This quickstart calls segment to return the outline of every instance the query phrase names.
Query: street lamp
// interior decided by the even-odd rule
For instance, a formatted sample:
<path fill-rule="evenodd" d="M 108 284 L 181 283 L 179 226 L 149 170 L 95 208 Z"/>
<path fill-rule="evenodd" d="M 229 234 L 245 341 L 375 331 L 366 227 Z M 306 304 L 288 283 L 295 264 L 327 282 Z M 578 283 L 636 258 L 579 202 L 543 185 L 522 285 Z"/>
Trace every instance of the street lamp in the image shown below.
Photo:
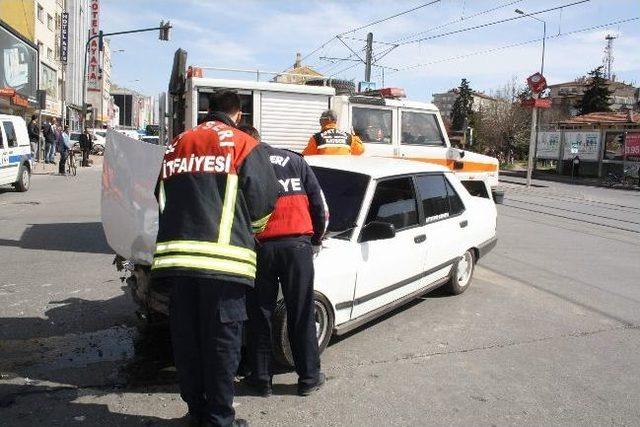
<path fill-rule="evenodd" d="M 528 157 L 526 181 L 527 188 L 531 187 L 532 174 L 534 166 L 534 158 L 537 145 L 538 118 L 537 107 L 534 105 L 532 109 L 532 116 L 531 133 Z M 545 49 L 546 45 L 546 21 L 545 21 L 534 16 L 526 13 L 520 9 L 515 9 L 515 13 L 529 17 L 543 23 L 543 29 L 542 50 L 541 59 L 540 74 L 544 76 Z M 534 99 L 539 97 L 539 94 L 534 93 L 533 95 Z"/>

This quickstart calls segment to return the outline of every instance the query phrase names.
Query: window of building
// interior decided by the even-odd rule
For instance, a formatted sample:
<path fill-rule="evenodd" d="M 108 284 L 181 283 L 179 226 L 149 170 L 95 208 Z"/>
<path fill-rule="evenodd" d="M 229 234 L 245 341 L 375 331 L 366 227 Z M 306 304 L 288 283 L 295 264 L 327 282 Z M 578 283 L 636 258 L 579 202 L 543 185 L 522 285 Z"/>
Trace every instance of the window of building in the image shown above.
<path fill-rule="evenodd" d="M 53 55 L 53 52 L 51 48 L 47 48 L 47 57 L 48 59 L 52 59 Z"/>
<path fill-rule="evenodd" d="M 47 14 L 47 26 L 49 30 L 53 31 L 54 29 L 54 24 L 53 17 L 49 14 Z"/>
<path fill-rule="evenodd" d="M 17 147 L 18 143 L 17 142 L 17 138 L 13 124 L 13 123 L 6 121 L 7 122 L 3 122 L 3 126 L 5 133 L 8 145 L 9 148 L 16 147 Z"/>
<path fill-rule="evenodd" d="M 403 111 L 401 117 L 401 144 L 420 145 L 430 145 L 441 146 L 445 145 L 445 141 L 437 121 L 435 114 Z"/>
<path fill-rule="evenodd" d="M 43 7 L 39 4 L 37 4 L 37 17 L 40 22 L 43 23 L 45 22 L 45 18 L 44 11 Z"/>
<path fill-rule="evenodd" d="M 353 107 L 352 113 L 353 123 L 353 128 L 356 135 L 364 142 L 369 143 L 392 144 L 392 111 L 384 109 L 361 107 Z"/>
<path fill-rule="evenodd" d="M 410 177 L 401 178 L 388 180 L 378 183 L 375 192 L 367 218 L 366 223 L 376 221 L 392 223 L 397 231 L 411 227 L 419 224 L 417 204 L 415 192 L 412 180 Z"/>

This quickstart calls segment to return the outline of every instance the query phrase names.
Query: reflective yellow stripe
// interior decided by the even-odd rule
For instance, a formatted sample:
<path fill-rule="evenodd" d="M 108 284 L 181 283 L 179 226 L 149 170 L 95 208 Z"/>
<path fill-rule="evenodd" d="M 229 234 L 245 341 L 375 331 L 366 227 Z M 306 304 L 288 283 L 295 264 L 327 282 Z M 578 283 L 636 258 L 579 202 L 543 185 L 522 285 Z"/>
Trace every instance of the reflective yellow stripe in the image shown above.
<path fill-rule="evenodd" d="M 254 232 L 258 233 L 264 231 L 269 220 L 272 214 L 271 213 L 261 219 L 252 222 L 251 225 Z"/>
<path fill-rule="evenodd" d="M 230 173 L 227 178 L 224 201 L 221 218 L 219 232 L 219 237 L 218 242 L 222 244 L 228 244 L 231 238 L 231 234 L 234 217 L 237 192 L 238 176 Z"/>
<path fill-rule="evenodd" d="M 255 278 L 256 268 L 246 263 L 229 260 L 206 257 L 174 255 L 156 257 L 152 265 L 152 269 L 170 268 L 174 267 L 193 268 L 218 271 L 224 273 L 238 274 L 252 278 Z"/>
<path fill-rule="evenodd" d="M 161 213 L 164 211 L 166 203 L 166 196 L 163 182 L 161 181 L 160 183 L 158 199 L 159 207 Z"/>
<path fill-rule="evenodd" d="M 156 255 L 173 252 L 180 252 L 190 254 L 195 252 L 199 253 L 224 256 L 247 262 L 256 265 L 256 255 L 254 251 L 240 247 L 210 242 L 183 240 L 178 241 L 171 241 L 158 243 L 156 247 Z"/>

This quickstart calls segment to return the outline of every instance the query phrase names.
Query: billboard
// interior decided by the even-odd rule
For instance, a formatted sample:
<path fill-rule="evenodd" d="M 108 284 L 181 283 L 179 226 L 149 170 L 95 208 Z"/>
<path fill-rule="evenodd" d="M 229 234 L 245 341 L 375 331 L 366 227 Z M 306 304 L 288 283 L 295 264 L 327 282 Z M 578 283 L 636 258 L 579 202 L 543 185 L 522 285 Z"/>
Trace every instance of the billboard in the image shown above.
<path fill-rule="evenodd" d="M 564 145 L 564 154 L 563 159 L 568 160 L 578 156 L 583 161 L 599 161 L 600 143 L 600 132 L 566 131 L 564 135 L 565 140 Z"/>
<path fill-rule="evenodd" d="M 539 159 L 545 159 L 556 160 L 559 158 L 560 150 L 560 141 L 561 133 L 558 131 L 547 131 L 543 132 L 539 132 L 537 145 L 536 156 Z"/>
<path fill-rule="evenodd" d="M 640 162 L 640 132 L 630 132 L 626 134 L 624 147 L 625 157 L 627 161 L 636 162 Z"/>
<path fill-rule="evenodd" d="M 89 50 L 87 84 L 87 89 L 90 91 L 101 91 L 100 80 L 100 56 L 98 36 L 99 32 L 99 0 L 90 0 L 90 37 L 97 36 L 91 40 Z"/>
<path fill-rule="evenodd" d="M 12 33 L 0 23 L 0 89 L 14 89 L 15 93 L 32 102 L 36 103 L 36 92 L 38 88 L 38 53 L 36 48 Z"/>

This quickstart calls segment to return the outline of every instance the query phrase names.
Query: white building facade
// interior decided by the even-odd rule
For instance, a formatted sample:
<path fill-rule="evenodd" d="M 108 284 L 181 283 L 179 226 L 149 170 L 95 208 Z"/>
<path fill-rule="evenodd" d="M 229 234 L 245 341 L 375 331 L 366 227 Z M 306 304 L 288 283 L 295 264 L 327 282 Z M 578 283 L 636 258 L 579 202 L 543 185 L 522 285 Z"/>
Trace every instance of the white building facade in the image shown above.
<path fill-rule="evenodd" d="M 35 6 L 35 21 L 34 32 L 35 42 L 39 50 L 39 77 L 40 89 L 46 90 L 46 108 L 41 112 L 46 119 L 61 118 L 62 114 L 63 84 L 64 80 L 60 58 L 60 32 L 62 15 L 64 4 L 64 0 L 37 0 Z"/>
<path fill-rule="evenodd" d="M 69 16 L 68 57 L 65 74 L 65 88 L 66 120 L 72 130 L 79 130 L 81 126 L 82 97 L 83 72 L 85 53 L 85 47 L 88 39 L 89 23 L 89 0 L 65 0 L 65 6 Z"/>

